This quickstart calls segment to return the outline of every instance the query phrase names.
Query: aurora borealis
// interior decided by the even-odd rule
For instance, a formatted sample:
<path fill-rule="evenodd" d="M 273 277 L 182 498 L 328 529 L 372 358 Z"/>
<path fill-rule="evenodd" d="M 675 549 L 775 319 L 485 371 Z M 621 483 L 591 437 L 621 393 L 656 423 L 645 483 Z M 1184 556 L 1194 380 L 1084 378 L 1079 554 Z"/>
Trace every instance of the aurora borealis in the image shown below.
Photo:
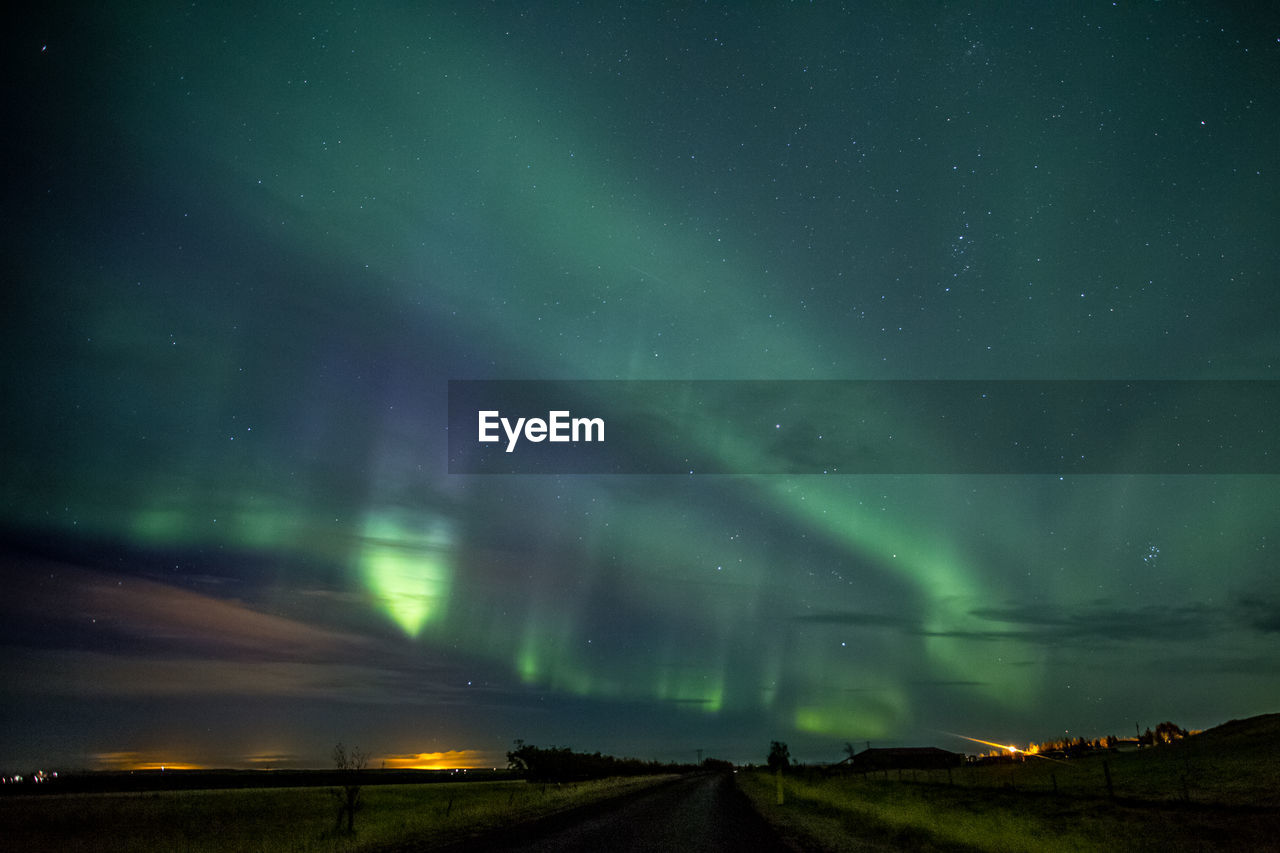
<path fill-rule="evenodd" d="M 388 8 L 305 3 L 48 7 L 11 34 L 5 230 L 3 564 L 3 766 L 318 766 L 339 739 L 393 765 L 499 763 L 514 739 L 651 759 L 760 761 L 773 738 L 802 760 L 839 759 L 845 741 L 964 748 L 942 731 L 1010 742 L 1127 732 L 1169 718 L 1191 728 L 1275 710 L 1280 699 L 1280 590 L 1275 582 L 1280 483 L 1273 474 L 760 475 L 733 424 L 654 441 L 658 452 L 712 454 L 728 475 L 470 475 L 449 473 L 448 380 L 1275 380 L 1280 347 L 1280 15 L 1203 3 L 1103 3 L 993 9 L 892 4 L 403 4 Z"/>

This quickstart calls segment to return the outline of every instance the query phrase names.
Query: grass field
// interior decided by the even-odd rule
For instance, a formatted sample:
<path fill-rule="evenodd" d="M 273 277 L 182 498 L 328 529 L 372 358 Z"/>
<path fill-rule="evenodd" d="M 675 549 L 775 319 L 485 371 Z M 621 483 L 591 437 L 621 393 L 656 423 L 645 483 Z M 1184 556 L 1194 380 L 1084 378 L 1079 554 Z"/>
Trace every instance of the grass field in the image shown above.
<path fill-rule="evenodd" d="M 958 768 L 951 771 L 906 771 L 866 776 L 830 776 L 813 769 L 784 777 L 784 805 L 777 806 L 775 777 L 763 772 L 738 774 L 739 783 L 759 810 L 786 833 L 814 847 L 832 850 L 858 850 L 879 844 L 923 850 L 1079 851 L 1104 850 L 1170 851 L 1280 850 L 1280 714 L 1225 725 L 1173 745 L 1131 753 L 1102 755 L 1063 762 L 1032 759 L 1014 764 Z M 1113 795 L 1108 793 L 1103 763 L 1111 774 Z"/>
<path fill-rule="evenodd" d="M 292 788 L 117 794 L 42 795 L 0 798 L 0 845 L 9 850 L 101 851 L 173 851 L 177 853 L 241 853 L 350 853 L 375 850 L 411 840 L 442 844 L 501 826 L 547 815 L 652 785 L 672 777 L 636 777 L 557 785 L 539 785 L 518 781 L 445 783 L 369 786 L 362 789 L 363 806 L 357 815 L 354 836 L 335 829 L 337 803 L 326 788 Z"/>

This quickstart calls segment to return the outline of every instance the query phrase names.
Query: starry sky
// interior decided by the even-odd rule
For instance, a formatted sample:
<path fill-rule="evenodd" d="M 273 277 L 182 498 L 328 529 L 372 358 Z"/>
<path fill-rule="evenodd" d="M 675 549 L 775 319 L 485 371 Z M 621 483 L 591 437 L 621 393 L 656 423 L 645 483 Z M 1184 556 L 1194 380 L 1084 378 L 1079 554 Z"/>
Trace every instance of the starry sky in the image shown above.
<path fill-rule="evenodd" d="M 45 5 L 7 35 L 3 351 L 0 504 L 0 765 L 322 767 L 339 739 L 391 766 L 501 766 L 513 739 L 653 759 L 762 761 L 773 738 L 802 760 L 840 759 L 845 742 L 966 748 L 946 731 L 1005 742 L 1130 732 L 1170 719 L 1191 728 L 1275 710 L 1280 702 L 1280 481 L 1265 472 L 764 475 L 744 462 L 732 420 L 654 441 L 655 453 L 714 453 L 721 475 L 473 475 L 449 473 L 449 380 L 1276 380 L 1280 345 L 1280 15 L 1263 4 L 1092 2 L 1067 4 L 733 3 L 138 4 Z"/>

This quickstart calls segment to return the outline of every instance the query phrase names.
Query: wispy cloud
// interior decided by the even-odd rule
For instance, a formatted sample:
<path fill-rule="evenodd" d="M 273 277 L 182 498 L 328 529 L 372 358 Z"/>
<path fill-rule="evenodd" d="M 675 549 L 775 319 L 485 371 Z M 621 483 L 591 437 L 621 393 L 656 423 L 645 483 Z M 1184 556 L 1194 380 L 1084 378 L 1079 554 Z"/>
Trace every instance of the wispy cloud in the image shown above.
<path fill-rule="evenodd" d="M 11 650 L 8 667 L 13 679 L 8 689 L 21 695 L 29 691 L 47 695 L 90 697 L 154 697 L 243 696 L 388 701 L 402 694 L 389 694 L 387 687 L 397 681 L 396 675 L 376 668 L 351 664 L 228 660 L 174 657 L 125 656 L 99 652 L 60 650 Z"/>
<path fill-rule="evenodd" d="M 346 659 L 367 653 L 375 641 L 358 634 L 266 612 L 245 601 L 221 598 L 134 576 L 110 574 L 59 563 L 39 562 L 6 571 L 11 594 L 0 606 L 0 615 L 17 620 L 28 629 L 17 635 L 10 633 L 9 642 L 28 646 L 109 648 L 141 654 L 267 661 L 305 661 Z"/>
<path fill-rule="evenodd" d="M 394 637 L 361 634 L 335 625 L 336 618 L 308 622 L 263 610 L 266 605 L 222 598 L 135 576 L 120 576 L 49 561 L 6 566 L 10 592 L 0 605 L 7 679 L 2 690 L 10 696 L 52 695 L 88 698 L 225 696 L 232 697 L 285 697 L 375 703 L 411 701 L 435 704 L 473 703 L 485 688 L 468 688 L 453 666 L 425 659 Z M 484 701 L 501 703 L 510 697 L 485 694 Z M 363 602 L 351 601 L 351 609 L 358 613 Z"/>
<path fill-rule="evenodd" d="M 979 608 L 970 611 L 971 615 L 984 621 L 1013 627 L 1008 631 L 977 632 L 982 635 L 1003 638 L 1013 636 L 1031 642 L 1054 644 L 1069 641 L 1159 641 L 1199 639 L 1219 633 L 1226 625 L 1220 609 L 1198 604 L 1175 606 L 1152 606 L 1136 608 L 1117 608 L 1103 601 L 1076 607 L 1048 607 L 1026 604 Z"/>
<path fill-rule="evenodd" d="M 1253 596 L 1243 596 L 1228 604 L 1200 603 L 1122 607 L 1105 600 L 1073 605 L 1013 604 L 975 607 L 966 611 L 969 618 L 952 627 L 926 627 L 920 619 L 906 615 L 869 611 L 826 611 L 791 616 L 792 623 L 892 630 L 908 635 L 979 641 L 1017 641 L 1045 645 L 1089 645 L 1101 643 L 1202 641 L 1240 630 L 1280 633 L 1280 604 Z"/>

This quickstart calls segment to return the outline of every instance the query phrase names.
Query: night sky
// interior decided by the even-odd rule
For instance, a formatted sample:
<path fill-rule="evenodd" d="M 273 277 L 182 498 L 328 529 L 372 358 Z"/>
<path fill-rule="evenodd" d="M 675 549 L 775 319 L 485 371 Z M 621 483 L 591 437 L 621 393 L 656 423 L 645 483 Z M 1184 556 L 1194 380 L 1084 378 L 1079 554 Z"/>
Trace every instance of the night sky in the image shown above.
<path fill-rule="evenodd" d="M 1150 2 L 991 5 L 871 3 L 840 4 L 117 4 L 44 7 L 6 35 L 3 351 L 0 505 L 0 767 L 324 766 L 339 739 L 392 766 L 502 766 L 513 739 L 651 759 L 762 761 L 776 738 L 800 760 L 839 760 L 845 744 L 973 746 L 944 732 L 1006 742 L 1130 733 L 1167 719 L 1195 728 L 1280 708 L 1280 481 L 1263 474 L 759 475 L 737 464 L 734 423 L 670 440 L 718 449 L 727 475 L 465 475 L 448 473 L 447 380 L 1280 379 L 1280 14 L 1268 5 Z"/>

